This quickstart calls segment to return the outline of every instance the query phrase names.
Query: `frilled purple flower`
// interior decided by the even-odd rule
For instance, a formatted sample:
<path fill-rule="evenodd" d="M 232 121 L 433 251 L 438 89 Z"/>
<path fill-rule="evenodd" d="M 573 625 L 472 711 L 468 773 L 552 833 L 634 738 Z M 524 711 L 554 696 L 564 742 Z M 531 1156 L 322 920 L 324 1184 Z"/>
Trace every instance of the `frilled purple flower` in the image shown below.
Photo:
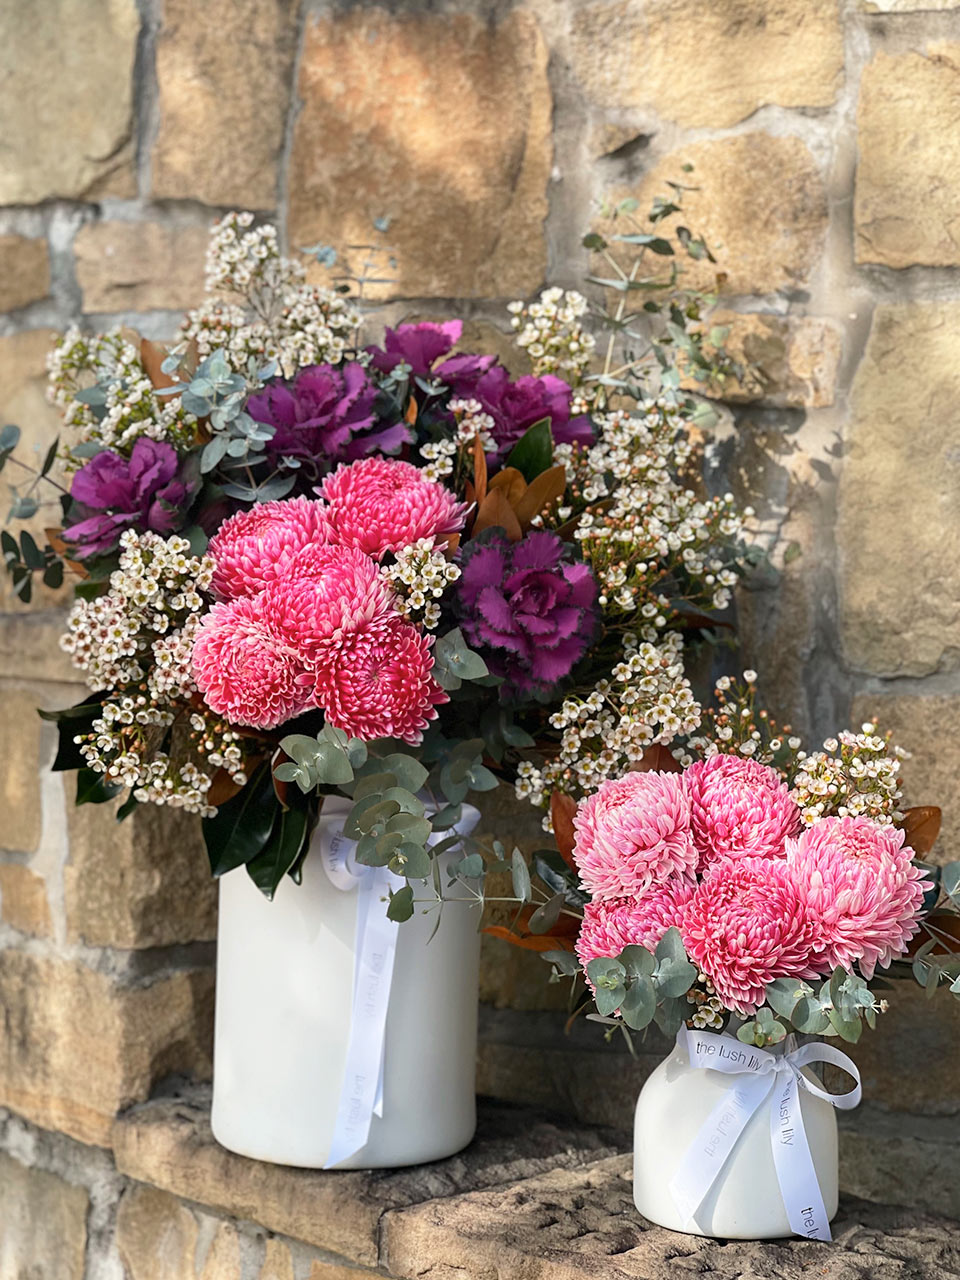
<path fill-rule="evenodd" d="M 84 559 L 108 552 L 117 546 L 121 533 L 131 528 L 139 532 L 151 531 L 166 535 L 181 528 L 197 483 L 186 475 L 175 450 L 170 444 L 141 437 L 134 444 L 129 457 L 107 450 L 99 453 L 74 475 L 70 494 L 84 518 L 64 529 L 63 537 L 77 558 Z"/>
<path fill-rule="evenodd" d="M 436 360 L 448 353 L 462 335 L 462 321 L 454 320 L 446 323 L 425 322 L 414 324 L 401 324 L 395 329 L 385 328 L 383 349 L 373 346 L 367 348 L 373 367 L 384 373 L 390 372 L 400 363 L 409 364 L 413 376 L 428 377 Z"/>
<path fill-rule="evenodd" d="M 588 565 L 570 560 L 566 545 L 554 533 L 544 530 L 531 532 L 517 543 L 511 543 L 502 529 L 492 528 L 466 544 L 462 560 L 462 575 L 458 583 L 457 605 L 463 632 L 469 643 L 480 651 L 492 673 L 505 678 L 500 695 L 511 702 L 549 693 L 584 655 L 595 634 L 597 622 L 597 583 Z"/>
<path fill-rule="evenodd" d="M 556 444 L 579 443 L 589 445 L 593 440 L 593 427 L 587 416 L 571 417 L 572 392 L 570 386 L 560 378 L 550 375 L 541 377 L 527 376 L 511 381 L 507 370 L 498 364 L 476 374 L 466 370 L 448 378 L 456 396 L 469 396 L 478 400 L 494 420 L 493 435 L 498 447 L 492 462 L 500 463 L 530 426 L 547 417 L 550 421 L 552 436 Z"/>
<path fill-rule="evenodd" d="M 378 391 L 360 364 L 351 361 L 339 369 L 327 364 L 305 367 L 298 372 L 292 382 L 276 381 L 248 399 L 246 409 L 252 419 L 275 427 L 275 433 L 267 448 L 271 461 L 286 456 L 302 459 L 313 478 L 332 463 L 353 461 L 374 452 L 395 454 L 410 437 L 409 427 L 403 422 L 384 423 L 377 418 L 374 406 Z"/>

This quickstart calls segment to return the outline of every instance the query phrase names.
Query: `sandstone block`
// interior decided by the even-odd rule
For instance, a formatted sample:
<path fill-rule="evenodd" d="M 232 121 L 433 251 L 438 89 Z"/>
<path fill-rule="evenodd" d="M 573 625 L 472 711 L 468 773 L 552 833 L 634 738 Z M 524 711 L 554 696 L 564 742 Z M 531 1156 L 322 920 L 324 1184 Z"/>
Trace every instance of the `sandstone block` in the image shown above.
<path fill-rule="evenodd" d="M 70 1184 L 52 1173 L 26 1167 L 5 1154 L 0 1154 L 0 1204 L 3 1210 L 0 1225 L 0 1276 L 5 1280 L 83 1280 L 85 1251 L 87 1235 L 86 1222 L 89 1200 L 85 1189 Z"/>
<path fill-rule="evenodd" d="M 15 601 L 5 606 L 9 611 L 0 611 L 0 678 L 21 677 L 25 680 L 52 682 L 74 686 L 73 696 L 62 704 L 80 701 L 85 695 L 87 687 L 78 683 L 80 675 L 67 654 L 59 648 L 59 639 L 65 629 L 66 610 L 31 614 Z M 0 589 L 0 600 L 6 601 L 7 584 L 1 584 Z"/>
<path fill-rule="evenodd" d="M 68 940 L 92 945 L 135 949 L 215 939 L 216 933 L 216 884 L 211 877 L 197 816 L 152 805 L 141 805 L 127 820 L 116 822 L 116 802 L 102 806 L 86 805 L 68 810 L 70 856 L 63 874 Z"/>
<path fill-rule="evenodd" d="M 547 212 L 546 188 L 551 164 L 551 101 L 546 72 L 547 54 L 534 18 L 522 10 L 488 23 L 468 14 L 357 7 L 308 22 L 298 88 L 304 105 L 296 121 L 290 178 L 290 236 L 292 244 L 333 243 L 356 272 L 369 253 L 348 251 L 345 246 L 371 243 L 374 218 L 391 219 L 384 237 L 398 263 L 394 270 L 381 258 L 372 274 L 394 278 L 392 283 L 368 288 L 370 296 L 523 296 L 542 282 L 545 266 L 543 222 Z"/>
<path fill-rule="evenodd" d="M 49 938 L 52 934 L 52 922 L 44 878 L 28 867 L 14 863 L 0 864 L 0 920 L 23 933 Z"/>
<path fill-rule="evenodd" d="M 738 313 L 719 309 L 710 316 L 710 326 L 724 326 L 729 330 L 724 346 L 726 353 L 746 369 L 743 378 L 728 380 L 717 386 L 699 383 L 693 378 L 685 379 L 683 385 L 691 390 L 700 390 L 733 403 L 765 402 L 790 407 L 822 408 L 834 404 L 837 374 L 842 351 L 842 335 L 836 326 L 820 318 L 784 316 L 765 313 Z"/>
<path fill-rule="evenodd" d="M 865 721 L 876 719 L 882 729 L 893 731 L 894 741 L 910 752 L 910 757 L 901 763 L 905 805 L 938 805 L 943 810 L 943 823 L 940 836 L 932 854 L 924 855 L 926 861 L 945 862 L 956 859 L 960 846 L 960 763 L 952 755 L 952 738 L 947 729 L 960 718 L 960 698 L 954 695 L 917 694 L 909 696 L 862 694 L 854 700 L 851 718 L 854 727 Z"/>
<path fill-rule="evenodd" d="M 384 1216 L 384 1242 L 392 1273 L 418 1280 L 422 1277 L 485 1280 L 577 1280 L 666 1280 L 682 1271 L 709 1275 L 717 1280 L 738 1280 L 745 1276 L 776 1276 L 778 1280 L 804 1280 L 824 1265 L 824 1245 L 796 1238 L 776 1242 L 718 1241 L 671 1232 L 646 1222 L 635 1210 L 632 1199 L 630 1155 L 595 1162 L 583 1168 L 553 1171 L 528 1181 L 440 1200 Z M 839 1280 L 853 1280 L 864 1275 L 939 1280 L 947 1258 L 960 1242 L 960 1223 L 917 1210 L 905 1211 L 845 1198 L 833 1226 L 834 1241 L 829 1254 L 829 1272 Z"/>
<path fill-rule="evenodd" d="M 957 121 L 960 116 L 960 42 L 931 44 L 925 50 L 893 55 L 880 50 L 863 72 L 858 109 L 858 158 L 854 212 L 857 261 L 901 268 L 913 265 L 950 266 L 960 264 L 960 245 L 956 239 L 957 201 L 956 169 L 958 160 Z"/>
<path fill-rule="evenodd" d="M 150 1187 L 134 1185 L 125 1192 L 119 1206 L 117 1221 L 117 1248 L 130 1280 L 193 1280 L 196 1274 L 194 1263 L 199 1224 L 191 1211 L 174 1197 Z"/>
<path fill-rule="evenodd" d="M 108 1146 L 115 1114 L 147 1096 L 155 1081 L 177 1071 L 205 1078 L 209 1077 L 213 990 L 212 972 L 197 969 L 177 973 L 146 986 L 130 986 L 78 963 L 35 956 L 8 949 L 0 953 L 0 1007 L 4 1009 L 5 1032 L 0 1041 L 0 1103 L 44 1128 L 56 1129 L 90 1145 Z"/>
<path fill-rule="evenodd" d="M 754 132 L 691 144 L 663 158 L 636 189 L 610 192 L 612 202 L 633 195 L 639 202 L 635 225 L 599 219 L 594 228 L 604 234 L 649 230 L 646 218 L 654 197 L 671 195 L 667 180 L 698 188 L 684 193 L 682 212 L 663 224 L 669 226 L 679 223 L 704 236 L 718 263 L 679 258 L 684 285 L 713 289 L 729 294 L 764 294 L 797 287 L 807 279 L 821 251 L 827 224 L 827 205 L 822 179 L 812 154 L 800 139 Z M 644 275 L 666 270 L 665 259 L 647 256 Z M 617 245 L 616 257 L 630 266 L 629 246 Z M 598 272 L 609 276 L 609 268 Z"/>
<path fill-rule="evenodd" d="M 208 1103 L 182 1100 L 156 1100 L 121 1117 L 114 1128 L 114 1150 L 118 1168 L 133 1178 L 231 1216 L 255 1221 L 267 1229 L 339 1255 L 347 1263 L 377 1266 L 379 1226 L 383 1211 L 482 1186 L 528 1177 L 547 1168 L 577 1164 L 611 1153 L 611 1134 L 602 1130 L 581 1130 L 532 1113 L 518 1127 L 514 1110 L 487 1105 L 482 1107 L 476 1140 L 461 1154 L 433 1164 L 402 1170 L 323 1172 L 296 1169 L 254 1161 L 229 1153 L 215 1142 L 210 1131 Z"/>
<path fill-rule="evenodd" d="M 837 541 L 840 552 L 840 631 L 847 662 L 858 670 L 885 676 L 918 676 L 953 667 L 960 644 L 960 528 L 957 518 L 960 484 L 960 303 L 945 302 L 878 306 L 853 388 L 852 408 L 840 478 Z"/>
<path fill-rule="evenodd" d="M 155 309 L 185 310 L 199 302 L 203 294 L 204 264 L 208 233 L 204 227 L 173 227 L 155 223 L 101 222 L 87 224 L 78 232 L 74 244 L 77 279 L 83 293 L 83 304 L 85 312 L 145 311 Z"/>
<path fill-rule="evenodd" d="M 153 154 L 153 194 L 162 198 L 195 199 L 210 205 L 252 209 L 274 209 L 278 203 L 278 162 L 283 141 L 295 45 L 296 0 L 207 0 L 200 22 L 192 0 L 166 0 L 156 53 L 160 122 Z"/>
<path fill-rule="evenodd" d="M 909 12 L 915 11 L 934 12 L 950 10 L 960 7 L 960 0 L 860 0 L 860 7 L 864 12 L 874 13 Z"/>
<path fill-rule="evenodd" d="M 37 715 L 36 692 L 0 684 L 0 784 L 0 803 L 4 816 L 0 840 L 3 848 L 32 854 L 37 848 L 41 837 L 42 821 L 40 802 L 40 769 L 47 761 L 43 758 L 42 737 L 43 723 Z"/>
<path fill-rule="evenodd" d="M 0 236 L 0 311 L 11 311 L 24 306 L 47 295 L 50 287 L 50 270 L 47 244 L 45 240 L 11 234 Z"/>
<path fill-rule="evenodd" d="M 0 117 L 4 122 L 0 154 L 0 204 L 30 204 L 53 198 L 95 199 L 103 195 L 131 196 L 136 194 L 133 138 L 133 73 L 140 22 L 135 0 L 38 0 L 30 4 L 3 5 L 0 15 Z"/>
<path fill-rule="evenodd" d="M 592 101 L 605 108 L 648 110 L 684 126 L 726 127 L 744 119 L 768 103 L 788 107 L 829 107 L 833 102 L 843 75 L 843 36 L 836 0 L 815 0 L 799 6 L 784 0 L 716 0 L 704 4 L 694 0 L 656 0 L 640 7 L 629 0 L 593 0 L 573 6 L 572 69 Z"/>

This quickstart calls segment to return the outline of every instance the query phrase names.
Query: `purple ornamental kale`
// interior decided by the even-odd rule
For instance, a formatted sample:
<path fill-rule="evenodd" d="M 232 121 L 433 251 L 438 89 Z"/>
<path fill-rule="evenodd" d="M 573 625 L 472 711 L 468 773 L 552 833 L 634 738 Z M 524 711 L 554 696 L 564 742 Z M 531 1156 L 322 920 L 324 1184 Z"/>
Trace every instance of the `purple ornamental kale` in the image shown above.
<path fill-rule="evenodd" d="M 99 453 L 74 475 L 70 494 L 83 518 L 63 530 L 63 537 L 76 558 L 85 559 L 114 550 L 126 528 L 168 535 L 181 528 L 197 485 L 195 480 L 188 478 L 175 450 L 170 444 L 141 437 L 134 443 L 129 458 L 109 450 Z"/>
<path fill-rule="evenodd" d="M 291 382 L 275 381 L 249 398 L 245 408 L 254 420 L 273 426 L 276 432 L 266 448 L 272 463 L 285 456 L 300 459 L 313 479 L 334 463 L 354 460 L 374 452 L 395 453 L 410 439 L 410 428 L 403 422 L 383 423 L 374 412 L 377 389 L 360 363 L 350 362 L 339 369 L 327 364 L 302 368 Z"/>
<path fill-rule="evenodd" d="M 597 630 L 597 583 L 588 565 L 570 560 L 567 545 L 551 531 L 532 531 L 517 543 L 511 543 L 502 528 L 491 528 L 466 544 L 462 560 L 462 575 L 457 585 L 457 608 L 466 640 L 483 655 L 491 672 L 506 679 L 500 696 L 507 701 L 527 700 L 549 694 L 584 655 Z"/>
<path fill-rule="evenodd" d="M 499 364 L 480 372 L 479 377 L 464 373 L 451 379 L 455 396 L 476 398 L 494 421 L 493 436 L 498 448 L 490 463 L 500 464 L 529 427 L 547 417 L 550 421 L 554 444 L 592 444 L 593 428 L 589 418 L 585 416 L 571 417 L 572 390 L 566 382 L 552 374 L 538 378 L 530 375 L 511 381 L 507 370 Z"/>
<path fill-rule="evenodd" d="M 478 377 L 495 363 L 496 357 L 492 355 L 482 356 L 463 353 L 451 357 L 435 369 L 436 361 L 450 352 L 462 335 L 462 321 L 455 320 L 444 323 L 424 322 L 414 324 L 403 324 L 394 329 L 386 328 L 383 349 L 373 346 L 367 348 L 373 367 L 384 374 L 390 372 L 401 363 L 409 364 L 412 377 L 429 378 L 434 377 L 446 382 Z"/>

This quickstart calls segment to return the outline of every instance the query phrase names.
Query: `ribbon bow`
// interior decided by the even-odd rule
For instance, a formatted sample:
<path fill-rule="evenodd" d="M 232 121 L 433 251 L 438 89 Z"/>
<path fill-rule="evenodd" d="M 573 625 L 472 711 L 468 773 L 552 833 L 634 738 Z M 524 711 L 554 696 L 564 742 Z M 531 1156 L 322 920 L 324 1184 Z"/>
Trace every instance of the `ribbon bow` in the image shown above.
<path fill-rule="evenodd" d="M 691 1222 L 733 1150 L 745 1126 L 768 1097 L 771 1140 L 776 1173 L 791 1229 L 798 1235 L 823 1241 L 831 1241 L 828 1217 L 808 1144 L 799 1101 L 800 1088 L 844 1111 L 857 1106 L 862 1096 L 858 1068 L 847 1055 L 827 1044 L 812 1042 L 778 1056 L 762 1048 L 746 1045 L 726 1035 L 683 1028 L 678 1032 L 677 1043 L 685 1049 L 691 1067 L 716 1070 L 741 1077 L 711 1112 L 686 1153 L 670 1184 L 671 1195 L 686 1222 Z M 857 1082 L 852 1091 L 834 1096 L 801 1073 L 801 1068 L 817 1061 L 839 1066 Z"/>

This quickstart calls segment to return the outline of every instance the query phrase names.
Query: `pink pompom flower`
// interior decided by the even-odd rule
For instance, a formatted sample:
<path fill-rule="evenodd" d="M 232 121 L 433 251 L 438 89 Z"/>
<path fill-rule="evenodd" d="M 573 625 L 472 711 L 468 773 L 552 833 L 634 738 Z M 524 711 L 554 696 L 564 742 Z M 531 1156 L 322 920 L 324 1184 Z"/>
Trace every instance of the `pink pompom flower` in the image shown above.
<path fill-rule="evenodd" d="M 457 532 L 463 527 L 467 506 L 458 502 L 453 493 L 437 482 L 425 479 L 418 468 L 405 462 L 382 458 L 367 458 L 336 468 L 317 490 L 328 503 L 328 516 L 332 531 L 331 541 L 358 548 L 377 558 L 387 551 L 398 551 L 423 538 L 439 540 Z"/>
<path fill-rule="evenodd" d="M 431 647 L 434 639 L 406 621 L 398 620 L 349 634 L 326 650 L 316 672 L 316 699 L 325 711 L 329 723 L 364 741 L 393 736 L 415 746 L 422 740 L 423 731 L 437 715 L 436 707 L 450 699 L 431 674 L 434 663 Z"/>
<path fill-rule="evenodd" d="M 694 871 L 698 856 L 690 831 L 690 807 L 682 774 L 651 772 L 630 772 L 621 778 L 607 780 L 597 791 L 581 802 L 574 820 L 576 839 L 573 855 L 579 869 L 582 884 L 594 898 L 606 899 L 640 895 L 672 875 L 682 875 Z"/>
<path fill-rule="evenodd" d="M 303 497 L 264 503 L 241 511 L 228 518 L 210 541 L 208 549 L 216 564 L 212 580 L 212 589 L 219 599 L 228 601 L 257 594 L 270 583 L 287 575 L 297 554 L 305 547 L 331 541 L 323 503 Z"/>
<path fill-rule="evenodd" d="M 289 575 L 269 585 L 262 594 L 261 612 L 273 631 L 303 663 L 309 666 L 321 660 L 318 655 L 347 635 L 399 619 L 392 590 L 379 572 L 376 562 L 363 552 L 354 548 L 335 546 L 307 546 L 293 558 Z"/>
<path fill-rule="evenodd" d="M 271 730 L 314 705 L 312 687 L 303 683 L 305 668 L 263 617 L 262 597 L 244 597 L 228 603 L 215 604 L 201 622 L 195 638 L 192 655 L 194 679 L 208 706 L 232 723 Z"/>
<path fill-rule="evenodd" d="M 921 868 L 912 863 L 913 850 L 904 846 L 904 832 L 890 825 L 881 825 L 866 817 L 827 817 L 787 843 L 787 861 L 796 889 L 817 919 L 825 966 L 849 969 L 856 962 L 866 980 L 873 977 L 877 964 L 883 967 L 902 954 L 919 927 L 918 918 L 925 890 L 930 887 Z"/>
<path fill-rule="evenodd" d="M 684 909 L 681 932 L 688 956 L 711 981 L 724 1006 L 746 1015 L 752 1013 L 764 1002 L 766 985 L 776 977 L 808 978 L 825 969 L 818 951 L 818 923 L 808 901 L 798 890 L 784 858 L 724 858 L 711 866 Z"/>
<path fill-rule="evenodd" d="M 637 898 L 600 899 L 587 903 L 584 908 L 584 919 L 574 948 L 584 970 L 591 959 L 616 957 L 626 945 L 641 945 L 652 951 L 670 927 L 680 925 L 684 907 L 694 893 L 694 882 L 678 877 L 672 877 Z"/>
<path fill-rule="evenodd" d="M 694 841 L 700 854 L 700 870 L 722 857 L 783 856 L 786 839 L 798 831 L 802 816 L 786 785 L 775 771 L 752 760 L 730 754 L 718 754 L 690 766 L 684 773 L 690 799 L 691 825 Z"/>

